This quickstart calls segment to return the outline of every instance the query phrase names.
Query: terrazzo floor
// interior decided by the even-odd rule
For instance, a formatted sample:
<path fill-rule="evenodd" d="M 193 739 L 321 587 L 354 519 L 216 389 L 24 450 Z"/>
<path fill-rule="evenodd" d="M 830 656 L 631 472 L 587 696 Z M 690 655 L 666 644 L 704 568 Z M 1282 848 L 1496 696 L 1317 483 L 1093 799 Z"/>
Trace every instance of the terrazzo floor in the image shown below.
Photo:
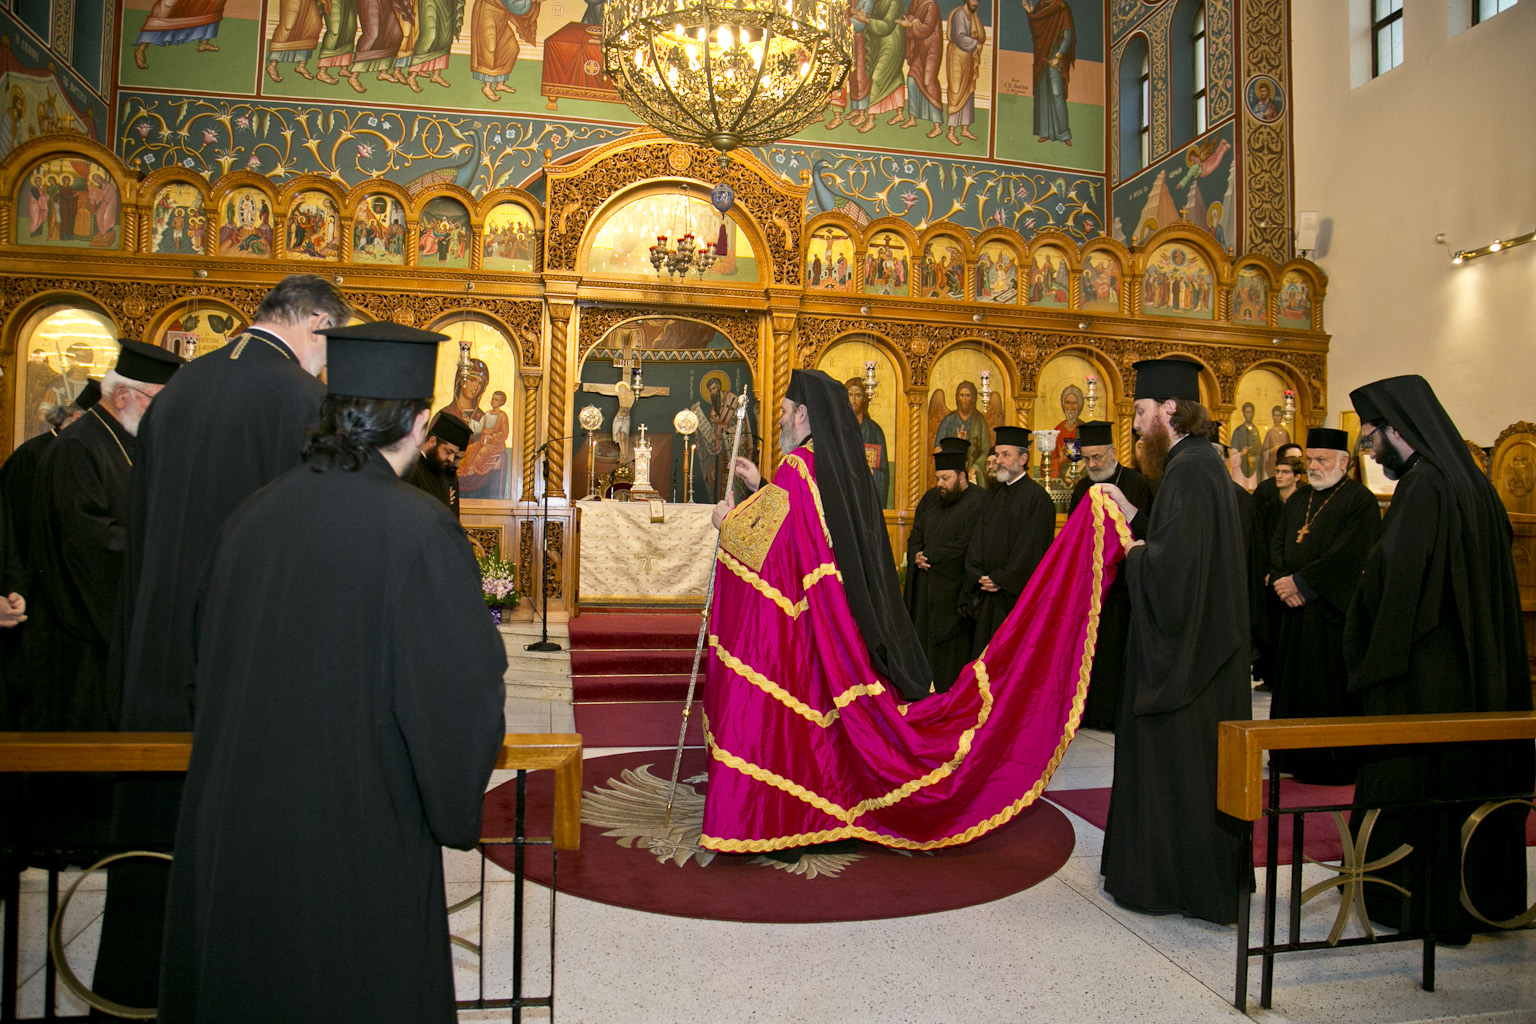
<path fill-rule="evenodd" d="M 1076 831 L 1076 847 L 1066 865 L 1040 885 L 996 902 L 957 911 L 877 922 L 809 925 L 754 925 L 685 919 L 625 910 L 564 895 L 558 897 L 557 1018 L 575 1024 L 640 1024 L 678 1022 L 806 1024 L 989 1024 L 993 1022 L 1188 1022 L 1244 1020 L 1232 1006 L 1235 930 L 1180 917 L 1150 917 L 1123 910 L 1102 893 L 1098 868 L 1103 832 L 1067 811 Z M 1468 947 L 1437 950 L 1437 992 L 1419 988 L 1419 946 L 1409 943 L 1278 958 L 1273 1010 L 1258 1008 L 1258 963 L 1250 967 L 1248 1017 L 1277 1024 L 1398 1024 L 1404 1022 L 1536 1023 L 1536 935 L 1529 931 L 1475 938 Z M 539 637 L 536 623 L 502 627 L 509 653 L 506 711 L 508 732 L 573 732 L 568 655 L 525 653 L 523 645 Z M 456 946 L 453 952 L 461 998 L 473 998 L 482 981 L 490 999 L 510 993 L 513 886 L 506 871 L 486 863 L 484 961 Z M 23 879 L 23 1016 L 42 1016 L 43 876 L 31 871 Z M 1074 741 L 1048 789 L 1099 788 L 1112 781 L 1114 736 L 1084 729 Z M 85 880 L 66 921 L 67 955 L 76 972 L 88 979 L 98 937 L 105 882 L 94 877 Z M 548 891 L 529 885 L 525 910 L 525 987 L 532 996 L 549 992 Z M 478 853 L 445 852 L 449 905 L 474 894 L 483 868 Z M 1304 935 L 1323 937 L 1339 904 L 1331 892 L 1306 905 Z M 452 932 L 480 942 L 481 907 L 472 905 L 452 918 Z M 461 1012 L 460 1021 L 507 1021 L 510 1010 Z M 84 1007 L 66 993 L 57 1002 L 60 1014 L 81 1013 Z M 1268 717 L 1268 695 L 1255 691 L 1254 717 Z M 566 628 L 551 624 L 550 638 L 566 646 Z M 1306 867 L 1305 884 L 1327 876 L 1320 868 Z M 523 1020 L 547 1021 L 547 1012 L 533 1009 Z M 620 752 L 603 747 L 586 751 L 588 757 Z M 1254 936 L 1262 924 L 1255 900 Z M 492 787 L 511 776 L 497 772 Z"/>

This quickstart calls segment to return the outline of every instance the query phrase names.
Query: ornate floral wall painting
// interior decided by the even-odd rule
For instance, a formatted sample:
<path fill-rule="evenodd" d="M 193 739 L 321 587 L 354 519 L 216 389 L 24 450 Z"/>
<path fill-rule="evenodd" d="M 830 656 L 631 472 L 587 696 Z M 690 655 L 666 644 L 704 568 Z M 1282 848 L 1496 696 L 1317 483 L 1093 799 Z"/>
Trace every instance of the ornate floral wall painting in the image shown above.
<path fill-rule="evenodd" d="M 48 412 L 77 398 L 89 379 L 98 379 L 115 365 L 118 352 L 117 329 L 109 318 L 96 310 L 74 307 L 65 307 L 43 311 L 18 343 L 18 348 L 25 352 L 24 393 L 18 397 L 19 436 L 26 440 L 50 429 L 44 418 Z"/>
<path fill-rule="evenodd" d="M 496 326 L 476 319 L 458 317 L 431 325 L 431 329 L 448 334 L 452 341 L 439 346 L 435 391 L 438 398 L 434 416 L 446 411 L 469 424 L 472 437 L 462 457 L 458 475 L 461 499 L 510 500 L 517 453 L 510 447 L 511 428 L 517 414 L 518 377 L 516 356 L 509 341 Z M 460 341 L 470 342 L 469 370 L 463 374 L 459 371 Z"/>
<path fill-rule="evenodd" d="M 815 230 L 807 245 L 806 281 L 808 290 L 848 293 L 856 290 L 858 272 L 852 239 L 839 227 L 824 225 Z"/>
<path fill-rule="evenodd" d="M 18 244 L 95 249 L 118 249 L 121 237 L 121 204 L 116 182 L 100 165 L 86 159 L 60 157 L 43 161 L 33 166 L 21 179 L 15 207 L 15 240 Z"/>
<path fill-rule="evenodd" d="M 1169 243 L 1158 248 L 1148 260 L 1143 281 L 1143 306 L 1145 313 L 1194 319 L 1213 319 L 1215 305 L 1214 296 L 1215 278 L 1203 256 L 1193 248 L 1180 243 Z"/>
<path fill-rule="evenodd" d="M 905 296 L 909 294 L 910 282 L 910 266 L 909 253 L 905 239 L 892 232 L 880 232 L 870 239 L 864 261 L 863 284 L 863 293 L 871 295 Z"/>
<path fill-rule="evenodd" d="M 924 245 L 923 256 L 918 275 L 918 298 L 943 298 L 962 301 L 966 298 L 966 279 L 967 271 L 964 248 L 958 239 L 941 235 L 928 240 Z"/>
<path fill-rule="evenodd" d="M 287 257 L 296 259 L 335 260 L 340 250 L 340 219 L 334 200 L 324 192 L 306 191 L 295 196 L 289 208 L 285 242 Z"/>
<path fill-rule="evenodd" d="M 1040 246 L 1032 255 L 1028 264 L 1025 302 L 1029 305 L 1048 308 L 1068 308 L 1070 304 L 1070 286 L 1071 272 L 1065 252 L 1053 246 Z"/>
<path fill-rule="evenodd" d="M 984 244 L 979 251 L 974 272 L 974 296 L 976 301 L 1011 305 L 1019 302 L 1019 276 L 1020 258 L 1013 246 L 1001 241 L 992 241 Z"/>
<path fill-rule="evenodd" d="M 1120 313 L 1123 274 L 1119 261 L 1113 256 L 1104 252 L 1093 252 L 1086 255 L 1081 273 L 1081 295 L 1080 308 L 1086 311 Z"/>
<path fill-rule="evenodd" d="M 248 187 L 233 189 L 220 200 L 218 238 L 218 256 L 228 256 L 271 258 L 274 252 L 273 214 L 269 197 L 259 189 Z"/>
<path fill-rule="evenodd" d="M 423 210 L 418 227 L 416 266 L 444 269 L 468 269 L 470 264 L 471 227 L 468 212 L 459 201 L 447 198 L 437 198 L 428 202 Z"/>
<path fill-rule="evenodd" d="M 1313 320 L 1311 287 L 1307 278 L 1298 272 L 1293 271 L 1285 273 L 1278 296 L 1278 326 L 1296 329 L 1311 329 Z"/>
<path fill-rule="evenodd" d="M 187 183 L 172 183 L 164 186 L 156 193 L 151 206 L 150 241 L 151 251 L 158 254 L 203 255 L 207 233 L 207 223 L 203 197 L 198 189 Z"/>
<path fill-rule="evenodd" d="M 1231 318 L 1234 323 L 1268 324 L 1269 285 L 1267 275 L 1258 267 L 1247 266 L 1236 269 L 1231 298 Z"/>
<path fill-rule="evenodd" d="M 528 210 L 519 203 L 507 202 L 496 206 L 487 214 L 482 232 L 482 269 L 518 272 L 531 272 L 535 270 L 539 239 L 534 220 Z"/>
<path fill-rule="evenodd" d="M 404 265 L 406 261 L 407 231 L 406 215 L 402 204 L 392 196 L 385 194 L 366 195 L 358 204 L 353 218 L 352 263 Z"/>

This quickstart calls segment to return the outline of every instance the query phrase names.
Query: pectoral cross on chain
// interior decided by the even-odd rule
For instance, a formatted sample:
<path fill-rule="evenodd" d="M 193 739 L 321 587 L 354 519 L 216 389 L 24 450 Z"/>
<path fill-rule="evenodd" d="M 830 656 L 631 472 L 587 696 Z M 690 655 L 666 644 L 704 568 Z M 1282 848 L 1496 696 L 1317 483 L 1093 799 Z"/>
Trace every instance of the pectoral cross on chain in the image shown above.
<path fill-rule="evenodd" d="M 1310 526 L 1304 524 L 1297 532 L 1296 542 L 1299 544 L 1303 542 L 1305 537 L 1310 533 Z"/>

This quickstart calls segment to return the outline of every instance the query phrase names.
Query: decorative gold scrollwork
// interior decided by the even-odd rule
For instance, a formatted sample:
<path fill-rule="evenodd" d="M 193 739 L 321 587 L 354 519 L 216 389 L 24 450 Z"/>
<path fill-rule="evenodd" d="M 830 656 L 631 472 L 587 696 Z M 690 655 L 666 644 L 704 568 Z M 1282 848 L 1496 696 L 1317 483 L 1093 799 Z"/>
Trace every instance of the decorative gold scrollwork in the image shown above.
<path fill-rule="evenodd" d="M 1336 886 L 1341 888 L 1341 904 L 1327 941 L 1334 946 L 1343 934 L 1352 908 L 1365 936 L 1375 941 L 1375 934 L 1366 911 L 1364 896 L 1364 884 L 1370 882 L 1387 885 L 1406 895 L 1412 894 L 1401 885 L 1370 874 L 1400 861 L 1412 853 L 1413 848 L 1407 844 L 1401 845 L 1387 856 L 1374 861 L 1364 860 L 1369 840 L 1380 812 L 1376 807 L 1366 811 L 1357 837 L 1352 842 L 1344 815 L 1336 810 L 1332 815 L 1341 839 L 1342 851 L 1340 863 L 1337 867 L 1301 854 L 1307 862 L 1335 870 L 1335 876 L 1313 885 L 1303 891 L 1300 899 L 1302 905 L 1328 889 Z"/>
<path fill-rule="evenodd" d="M 1536 903 L 1529 907 L 1521 914 L 1515 917 L 1500 921 L 1493 920 L 1483 915 L 1474 905 L 1468 893 L 1465 874 L 1467 848 L 1477 829 L 1488 816 L 1505 807 L 1519 805 L 1536 809 L 1536 802 L 1524 799 L 1507 799 L 1498 801 L 1488 801 L 1475 810 L 1462 825 L 1461 834 L 1460 881 L 1460 902 L 1464 909 L 1479 921 L 1501 929 L 1514 929 L 1526 927 L 1536 920 Z"/>

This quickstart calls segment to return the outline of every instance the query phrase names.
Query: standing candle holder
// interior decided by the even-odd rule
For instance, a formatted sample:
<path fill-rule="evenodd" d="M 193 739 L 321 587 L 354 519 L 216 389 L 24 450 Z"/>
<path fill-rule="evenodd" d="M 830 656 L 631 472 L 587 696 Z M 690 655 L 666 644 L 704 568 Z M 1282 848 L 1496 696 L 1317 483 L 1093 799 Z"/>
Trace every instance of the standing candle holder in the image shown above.
<path fill-rule="evenodd" d="M 597 494 L 597 476 L 595 466 L 595 439 L 594 432 L 601 428 L 603 420 L 600 409 L 594 405 L 588 405 L 581 410 L 578 419 L 579 423 L 587 432 L 588 485 L 586 494 L 591 497 Z"/>
<path fill-rule="evenodd" d="M 698 416 L 690 409 L 686 408 L 677 413 L 674 419 L 674 430 L 684 438 L 684 458 L 683 473 L 686 481 L 685 500 L 690 504 L 693 500 L 693 458 L 695 446 L 691 440 L 699 424 Z"/>

